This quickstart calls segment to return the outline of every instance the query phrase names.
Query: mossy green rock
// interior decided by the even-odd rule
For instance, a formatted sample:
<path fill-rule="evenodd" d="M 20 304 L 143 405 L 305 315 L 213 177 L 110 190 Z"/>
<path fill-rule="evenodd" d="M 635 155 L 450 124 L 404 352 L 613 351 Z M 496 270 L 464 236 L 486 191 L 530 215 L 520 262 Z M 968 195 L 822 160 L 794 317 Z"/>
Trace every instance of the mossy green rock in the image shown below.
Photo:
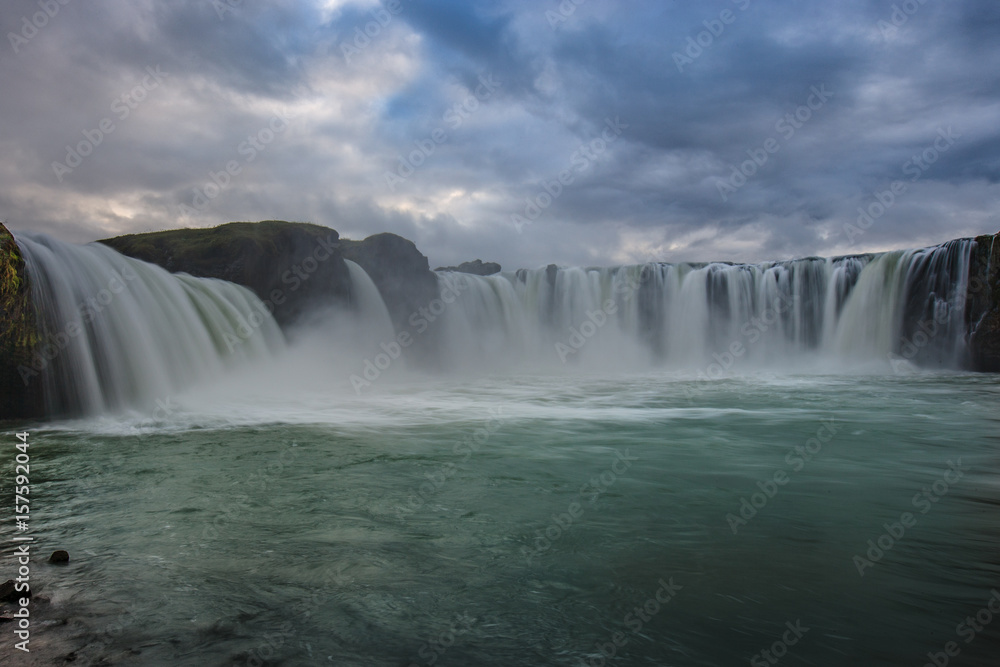
<path fill-rule="evenodd" d="M 30 418 L 43 416 L 44 408 L 41 381 L 32 374 L 22 374 L 19 369 L 29 368 L 41 342 L 37 319 L 23 257 L 14 237 L 4 225 L 0 223 L 0 419 Z"/>

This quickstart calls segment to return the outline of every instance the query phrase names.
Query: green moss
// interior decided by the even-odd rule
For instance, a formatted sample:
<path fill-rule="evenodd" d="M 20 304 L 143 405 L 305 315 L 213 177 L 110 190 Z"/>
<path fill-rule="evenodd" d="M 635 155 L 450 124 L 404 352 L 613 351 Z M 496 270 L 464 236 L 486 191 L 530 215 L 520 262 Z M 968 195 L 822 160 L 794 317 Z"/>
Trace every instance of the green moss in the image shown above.
<path fill-rule="evenodd" d="M 214 275 L 218 273 L 217 263 L 254 251 L 259 255 L 276 256 L 280 254 L 279 243 L 292 235 L 305 233 L 310 237 L 325 238 L 334 230 L 309 223 L 300 223 L 270 220 L 259 222 L 234 222 L 211 228 L 182 229 L 115 237 L 101 242 L 123 254 L 160 265 L 172 271 L 184 270 L 198 275 Z"/>
<path fill-rule="evenodd" d="M 26 276 L 24 260 L 12 234 L 0 223 L 0 318 L 0 356 L 6 362 L 21 363 L 30 358 L 40 340 L 35 311 L 32 305 Z"/>
<path fill-rule="evenodd" d="M 258 222 L 237 222 L 229 223 L 213 228 L 201 228 L 169 230 L 158 232 L 120 236 L 101 242 L 112 247 L 126 246 L 137 252 L 155 252 L 169 246 L 175 253 L 187 256 L 202 254 L 214 254 L 236 245 L 252 243 L 274 250 L 274 237 L 293 228 L 311 232 L 315 235 L 327 235 L 332 231 L 328 228 L 309 223 L 291 222 L 270 220 Z"/>

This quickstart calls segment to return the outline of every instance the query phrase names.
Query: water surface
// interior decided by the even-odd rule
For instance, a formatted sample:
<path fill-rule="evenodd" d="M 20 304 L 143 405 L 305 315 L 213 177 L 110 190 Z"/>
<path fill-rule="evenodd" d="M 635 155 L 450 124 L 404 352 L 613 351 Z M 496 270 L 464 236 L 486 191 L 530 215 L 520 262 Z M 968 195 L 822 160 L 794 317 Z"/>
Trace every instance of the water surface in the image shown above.
<path fill-rule="evenodd" d="M 996 377 L 956 373 L 900 375 L 751 375 L 705 382 L 688 373 L 651 375 L 529 376 L 387 384 L 364 396 L 331 394 L 269 402 L 179 396 L 162 419 L 120 416 L 36 425 L 32 431 L 33 532 L 39 552 L 64 547 L 73 557 L 67 568 L 36 567 L 53 617 L 70 616 L 67 627 L 35 627 L 33 641 L 62 633 L 76 652 L 77 664 L 208 665 L 734 665 L 779 663 L 792 665 L 922 665 L 953 641 L 961 652 L 950 665 L 994 665 L 1000 653 L 1000 621 L 974 632 L 958 625 L 984 608 L 1000 584 L 999 384 Z M 913 518 L 887 550 L 868 551 L 905 513 Z M 0 526 L 5 561 L 11 558 L 12 525 Z"/>

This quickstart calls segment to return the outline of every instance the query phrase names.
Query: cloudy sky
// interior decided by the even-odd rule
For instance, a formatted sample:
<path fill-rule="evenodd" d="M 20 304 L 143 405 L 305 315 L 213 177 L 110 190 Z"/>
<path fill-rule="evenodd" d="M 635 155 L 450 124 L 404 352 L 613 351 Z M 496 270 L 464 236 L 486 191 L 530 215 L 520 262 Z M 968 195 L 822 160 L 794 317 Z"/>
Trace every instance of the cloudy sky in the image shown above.
<path fill-rule="evenodd" d="M 1000 229 L 1000 8 L 996 0 L 718 0 L 712 1 L 496 0 L 6 0 L 0 21 L 5 40 L 0 46 L 0 215 L 14 230 L 42 232 L 82 243 L 125 233 L 273 218 L 324 223 L 352 239 L 387 230 L 414 240 L 435 266 L 476 258 L 499 261 L 508 268 L 556 263 L 590 265 L 652 260 L 763 260 L 919 246 Z"/>

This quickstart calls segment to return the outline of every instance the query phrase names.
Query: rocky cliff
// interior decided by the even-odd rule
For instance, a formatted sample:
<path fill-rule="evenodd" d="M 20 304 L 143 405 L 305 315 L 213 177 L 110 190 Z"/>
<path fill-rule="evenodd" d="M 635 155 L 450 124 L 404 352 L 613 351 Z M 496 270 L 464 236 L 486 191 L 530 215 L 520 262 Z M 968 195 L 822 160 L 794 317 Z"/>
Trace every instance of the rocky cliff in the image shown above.
<path fill-rule="evenodd" d="M 37 319 L 23 257 L 13 237 L 4 225 L 0 223 L 0 419 L 43 417 L 44 409 L 41 382 L 26 382 L 21 370 L 30 368 L 42 345 L 37 325 Z"/>
<path fill-rule="evenodd" d="M 377 234 L 360 241 L 340 239 L 337 231 L 319 225 L 278 221 L 264 221 L 258 223 L 236 222 L 209 229 L 189 229 L 123 236 L 101 241 L 122 254 L 156 264 L 172 272 L 185 272 L 195 276 L 224 279 L 248 287 L 273 309 L 274 317 L 283 328 L 294 324 L 315 305 L 350 304 L 351 277 L 344 259 L 356 262 L 366 271 L 378 288 L 398 328 L 409 316 L 436 296 L 437 278 L 429 269 L 428 261 L 411 241 L 390 233 Z"/>
<path fill-rule="evenodd" d="M 100 242 L 123 254 L 158 265 L 171 272 L 185 272 L 194 276 L 222 279 L 248 287 L 271 308 L 277 322 L 283 327 L 294 324 L 316 304 L 350 303 L 350 275 L 341 252 L 338 232 L 319 225 L 278 221 L 264 221 L 258 223 L 236 222 L 209 229 L 186 229 L 122 236 Z"/>
<path fill-rule="evenodd" d="M 970 264 L 966 317 L 968 326 L 971 369 L 986 372 L 1000 372 L 1000 246 L 999 233 L 995 235 L 985 235 L 976 238 L 976 246 L 971 257 Z"/>
<path fill-rule="evenodd" d="M 384 300 L 397 330 L 401 330 L 408 326 L 408 319 L 438 296 L 438 278 L 429 268 L 428 260 L 411 241 L 391 233 L 382 233 L 368 237 L 362 241 L 342 240 L 341 245 L 344 257 L 360 265 L 373 280 Z"/>

